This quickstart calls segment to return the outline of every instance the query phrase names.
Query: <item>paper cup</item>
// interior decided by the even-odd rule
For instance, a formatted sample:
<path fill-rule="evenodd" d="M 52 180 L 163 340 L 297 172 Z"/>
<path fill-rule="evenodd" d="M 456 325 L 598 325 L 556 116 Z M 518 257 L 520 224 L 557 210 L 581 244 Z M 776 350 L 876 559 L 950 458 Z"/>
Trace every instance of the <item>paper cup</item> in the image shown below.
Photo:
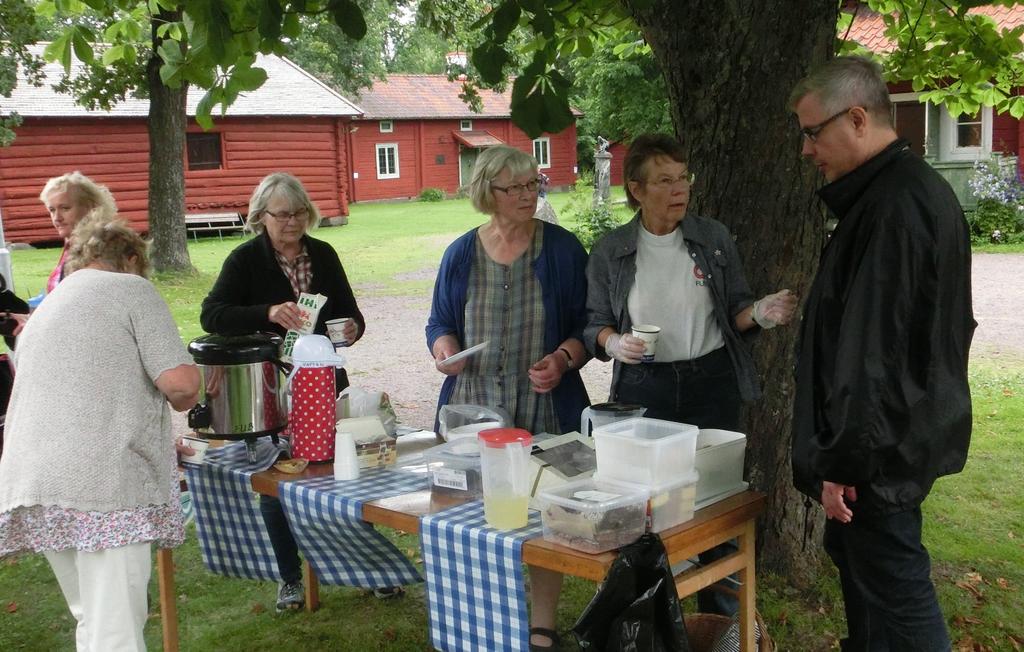
<path fill-rule="evenodd" d="M 344 334 L 344 329 L 347 322 L 352 320 L 346 317 L 330 320 L 326 322 L 327 332 L 329 338 L 336 349 L 346 347 L 350 345 Z"/>
<path fill-rule="evenodd" d="M 661 328 L 655 325 L 643 324 L 632 326 L 632 335 L 644 341 L 645 345 L 643 354 L 641 360 L 645 363 L 649 363 L 654 362 L 655 357 L 656 345 Z"/>
<path fill-rule="evenodd" d="M 195 451 L 191 456 L 185 455 L 181 455 L 181 460 L 182 464 L 200 465 L 204 463 L 205 453 L 210 444 L 207 440 L 191 437 L 183 437 L 183 444 Z"/>

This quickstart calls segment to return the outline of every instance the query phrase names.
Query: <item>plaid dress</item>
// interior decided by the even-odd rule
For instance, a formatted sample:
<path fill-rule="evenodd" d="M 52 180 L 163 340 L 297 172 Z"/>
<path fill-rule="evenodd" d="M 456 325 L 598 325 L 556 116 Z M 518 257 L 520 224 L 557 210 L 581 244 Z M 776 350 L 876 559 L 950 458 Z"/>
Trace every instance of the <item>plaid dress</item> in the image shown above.
<path fill-rule="evenodd" d="M 509 265 L 498 264 L 488 256 L 478 235 L 475 240 L 474 263 L 470 272 L 467 293 L 464 348 L 489 340 L 489 346 L 478 355 L 469 358 L 463 372 L 458 375 L 450 402 L 502 408 L 512 416 L 514 425 L 534 433 L 561 434 L 550 393 L 542 394 L 533 392 L 528 374 L 529 368 L 547 354 L 544 348 L 544 312 L 541 286 L 534 273 L 534 263 L 542 247 L 544 229 L 536 228 L 532 242 L 525 253 Z"/>

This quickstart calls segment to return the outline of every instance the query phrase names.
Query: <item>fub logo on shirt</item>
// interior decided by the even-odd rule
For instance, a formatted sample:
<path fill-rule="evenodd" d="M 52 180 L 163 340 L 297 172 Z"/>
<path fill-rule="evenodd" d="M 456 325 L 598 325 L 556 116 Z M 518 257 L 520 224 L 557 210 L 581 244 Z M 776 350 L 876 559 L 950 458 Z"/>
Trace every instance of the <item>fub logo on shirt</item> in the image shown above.
<path fill-rule="evenodd" d="M 702 287 L 706 285 L 705 275 L 696 263 L 693 268 L 693 273 L 695 280 L 695 286 Z"/>

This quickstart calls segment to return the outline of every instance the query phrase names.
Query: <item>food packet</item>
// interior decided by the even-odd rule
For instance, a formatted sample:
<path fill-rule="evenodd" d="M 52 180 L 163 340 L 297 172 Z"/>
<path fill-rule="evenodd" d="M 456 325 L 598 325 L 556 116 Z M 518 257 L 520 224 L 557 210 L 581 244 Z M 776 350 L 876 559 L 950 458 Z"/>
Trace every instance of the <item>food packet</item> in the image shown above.
<path fill-rule="evenodd" d="M 301 293 L 297 302 L 298 307 L 303 324 L 300 330 L 289 329 L 285 336 L 283 347 L 282 358 L 284 362 L 288 363 L 292 361 L 291 354 L 296 340 L 301 335 L 313 333 L 320 311 L 327 301 L 326 295 Z"/>

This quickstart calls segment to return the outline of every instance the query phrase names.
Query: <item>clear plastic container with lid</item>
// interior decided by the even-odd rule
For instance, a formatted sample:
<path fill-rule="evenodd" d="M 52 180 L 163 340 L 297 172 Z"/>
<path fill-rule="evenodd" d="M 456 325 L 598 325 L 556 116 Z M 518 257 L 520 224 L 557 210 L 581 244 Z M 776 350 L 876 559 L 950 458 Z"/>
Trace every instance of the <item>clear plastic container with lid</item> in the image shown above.
<path fill-rule="evenodd" d="M 597 461 L 597 475 L 605 479 L 635 483 L 650 487 L 664 485 L 694 471 L 696 444 L 698 427 L 688 424 L 642 417 L 609 424 L 594 430 Z"/>
<path fill-rule="evenodd" d="M 541 491 L 538 497 L 542 507 L 541 515 L 544 539 L 591 554 L 608 551 L 631 543 L 645 532 L 648 493 L 644 488 L 624 483 L 589 478 L 584 480 L 570 482 Z"/>
<path fill-rule="evenodd" d="M 423 458 L 427 466 L 433 495 L 457 496 L 478 499 L 483 495 L 481 472 L 481 462 L 479 446 L 476 440 L 463 438 L 451 441 L 445 444 L 433 447 L 423 452 Z"/>
<path fill-rule="evenodd" d="M 490 527 L 502 530 L 516 529 L 527 526 L 530 492 L 530 456 L 532 448 L 532 435 L 526 430 L 511 428 L 484 430 L 478 434 L 482 476 L 484 510 L 485 520 Z"/>

